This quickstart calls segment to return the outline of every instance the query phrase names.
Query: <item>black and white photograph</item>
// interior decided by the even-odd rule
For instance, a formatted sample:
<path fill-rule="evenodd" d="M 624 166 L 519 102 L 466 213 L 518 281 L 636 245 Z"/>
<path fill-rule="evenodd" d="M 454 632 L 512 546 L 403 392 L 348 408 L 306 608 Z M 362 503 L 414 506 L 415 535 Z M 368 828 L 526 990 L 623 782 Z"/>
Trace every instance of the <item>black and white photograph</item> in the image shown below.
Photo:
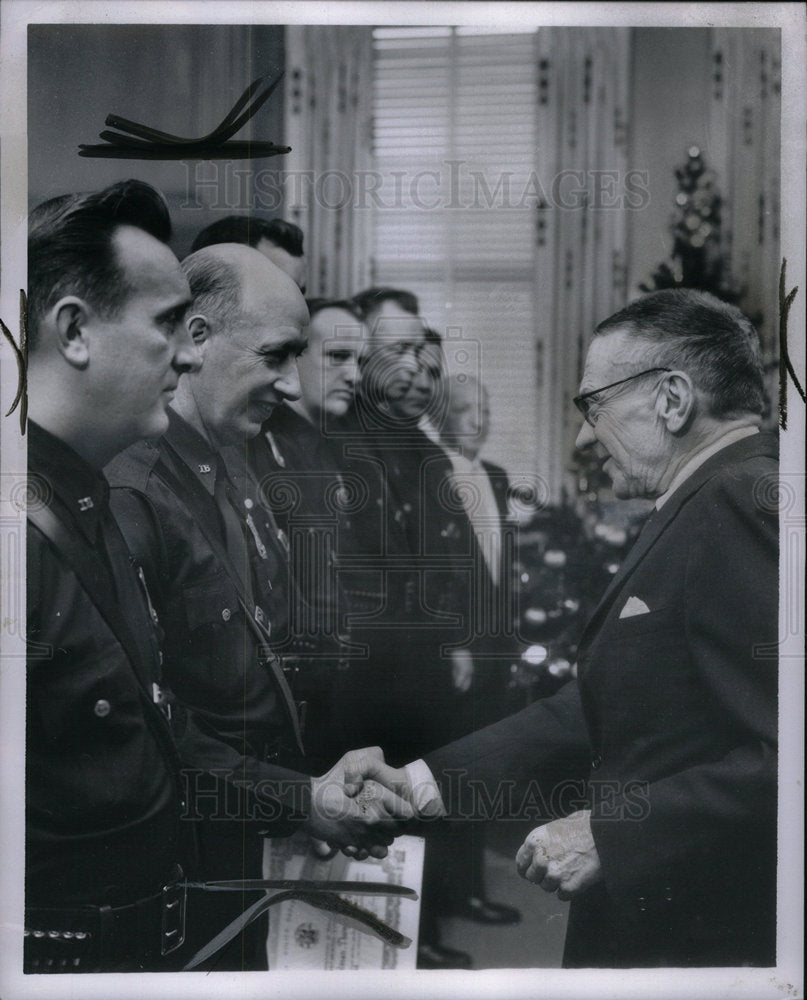
<path fill-rule="evenodd" d="M 803 996 L 803 767 L 807 21 L 803 4 L 201 2 L 3 2 L 2 16 L 0 524 L 0 995 L 5 998 L 438 997 L 798 998 Z"/>

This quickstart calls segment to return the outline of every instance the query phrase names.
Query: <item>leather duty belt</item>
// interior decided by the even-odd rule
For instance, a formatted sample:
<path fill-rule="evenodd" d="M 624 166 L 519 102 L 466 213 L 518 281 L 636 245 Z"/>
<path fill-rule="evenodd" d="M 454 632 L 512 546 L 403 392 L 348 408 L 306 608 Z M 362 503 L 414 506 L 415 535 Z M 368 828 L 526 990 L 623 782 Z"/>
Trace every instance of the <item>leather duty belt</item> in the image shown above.
<path fill-rule="evenodd" d="M 185 939 L 187 887 L 181 868 L 176 866 L 173 876 L 156 894 L 123 906 L 26 907 L 24 937 L 24 972 L 31 973 L 111 971 L 121 967 L 151 969 L 182 945 Z"/>
<path fill-rule="evenodd" d="M 125 906 L 27 907 L 25 916 L 24 969 L 25 973 L 66 973 L 143 970 L 150 971 L 168 967 L 166 959 L 184 943 L 188 891 L 225 892 L 259 891 L 263 894 L 184 964 L 184 970 L 194 969 L 209 959 L 272 906 L 287 900 L 297 899 L 351 921 L 361 930 L 397 947 L 409 947 L 411 940 L 373 914 L 340 895 L 384 895 L 417 899 L 417 892 L 404 886 L 379 882 L 332 881 L 285 879 L 240 879 L 202 882 L 186 881 L 177 865 L 175 878 L 165 884 L 159 893 Z"/>

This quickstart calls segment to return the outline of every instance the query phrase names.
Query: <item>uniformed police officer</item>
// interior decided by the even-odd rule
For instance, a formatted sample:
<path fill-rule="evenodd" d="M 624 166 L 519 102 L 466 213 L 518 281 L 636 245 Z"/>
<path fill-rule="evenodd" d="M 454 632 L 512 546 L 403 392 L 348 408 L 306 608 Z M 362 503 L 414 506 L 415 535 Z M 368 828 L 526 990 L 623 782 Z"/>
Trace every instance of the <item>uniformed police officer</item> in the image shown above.
<path fill-rule="evenodd" d="M 271 507 L 288 541 L 289 561 L 295 572 L 289 597 L 296 600 L 291 608 L 291 645 L 301 651 L 297 693 L 306 701 L 306 754 L 310 760 L 326 766 L 348 747 L 353 720 L 341 712 L 340 685 L 349 666 L 349 611 L 340 582 L 336 554 L 348 525 L 350 512 L 363 493 L 363 482 L 352 479 L 340 470 L 332 427 L 352 405 L 358 378 L 360 358 L 366 344 L 366 330 L 354 305 L 348 301 L 309 300 L 308 347 L 298 363 L 300 398 L 277 408 L 248 447 L 249 463 L 263 499 Z"/>
<path fill-rule="evenodd" d="M 200 358 L 182 320 L 190 299 L 187 281 L 167 245 L 171 225 L 164 200 L 152 187 L 130 180 L 93 194 L 68 195 L 51 200 L 31 212 L 29 238 L 29 478 L 27 595 L 28 635 L 25 972 L 150 971 L 170 968 L 183 935 L 182 870 L 187 859 L 180 841 L 181 791 L 178 761 L 161 707 L 158 640 L 145 595 L 108 508 L 108 485 L 100 469 L 118 452 L 142 437 L 160 435 L 168 425 L 166 410 L 181 374 L 198 368 Z"/>
<path fill-rule="evenodd" d="M 277 405 L 300 395 L 295 357 L 307 346 L 303 329 L 309 319 L 304 299 L 294 282 L 256 250 L 231 243 L 204 248 L 182 262 L 195 301 L 187 324 L 204 357 L 202 369 L 180 382 L 165 435 L 158 443 L 138 445 L 117 458 L 109 470 L 115 510 L 132 551 L 143 566 L 166 632 L 164 669 L 176 698 L 192 724 L 179 739 L 179 748 L 199 805 L 204 873 L 214 874 L 225 859 L 249 877 L 261 875 L 262 843 L 258 831 L 281 837 L 299 829 L 334 845 L 355 848 L 383 857 L 398 825 L 391 814 L 411 815 L 411 810 L 387 790 L 370 806 L 361 806 L 327 775 L 318 780 L 278 765 L 277 758 L 286 748 L 301 747 L 299 720 L 282 662 L 271 649 L 285 638 L 274 626 L 283 609 L 274 603 L 273 584 L 285 570 L 270 512 L 260 509 L 226 468 L 222 448 L 244 449 Z M 256 923 L 248 940 L 236 939 L 226 963 L 238 968 L 265 968 L 265 934 Z M 198 944 L 221 928 L 221 903 L 217 900 L 190 925 L 189 935 Z M 206 784 L 212 771 L 220 780 L 217 786 Z"/>

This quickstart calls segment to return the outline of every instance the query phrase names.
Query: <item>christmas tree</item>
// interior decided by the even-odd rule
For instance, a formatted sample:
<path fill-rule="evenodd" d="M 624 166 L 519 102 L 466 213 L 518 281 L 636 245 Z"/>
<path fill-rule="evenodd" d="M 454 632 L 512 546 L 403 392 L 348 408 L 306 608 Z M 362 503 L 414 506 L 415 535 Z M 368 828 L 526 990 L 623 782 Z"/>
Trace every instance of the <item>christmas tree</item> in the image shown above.
<path fill-rule="evenodd" d="M 688 151 L 687 159 L 675 172 L 678 188 L 675 198 L 675 212 L 671 221 L 673 245 L 670 257 L 657 266 L 649 282 L 640 285 L 641 291 L 648 292 L 666 288 L 685 287 L 709 291 L 725 301 L 737 304 L 743 291 L 735 286 L 731 278 L 729 256 L 721 240 L 721 214 L 722 200 L 718 190 L 714 171 L 707 169 L 699 147 L 693 146 Z"/>

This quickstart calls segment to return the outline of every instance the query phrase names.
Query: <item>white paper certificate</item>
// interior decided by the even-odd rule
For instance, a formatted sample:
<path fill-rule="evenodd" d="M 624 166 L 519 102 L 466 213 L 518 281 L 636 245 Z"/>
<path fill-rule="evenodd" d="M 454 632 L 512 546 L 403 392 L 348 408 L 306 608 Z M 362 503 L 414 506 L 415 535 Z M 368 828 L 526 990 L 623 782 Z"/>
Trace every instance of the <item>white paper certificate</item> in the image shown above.
<path fill-rule="evenodd" d="M 350 970 L 415 969 L 420 900 L 392 896 L 343 895 L 412 940 L 408 948 L 395 947 L 360 929 L 358 924 L 294 899 L 280 904 L 269 910 L 270 926 L 267 945 L 268 964 L 271 970 Z M 413 888 L 420 896 L 425 842 L 420 837 L 400 836 L 390 848 L 387 858 L 358 861 L 339 854 L 328 860 L 317 858 L 310 849 L 308 837 L 296 836 L 291 838 L 266 840 L 264 852 L 264 877 L 274 879 L 343 880 L 362 882 L 383 882 Z"/>

